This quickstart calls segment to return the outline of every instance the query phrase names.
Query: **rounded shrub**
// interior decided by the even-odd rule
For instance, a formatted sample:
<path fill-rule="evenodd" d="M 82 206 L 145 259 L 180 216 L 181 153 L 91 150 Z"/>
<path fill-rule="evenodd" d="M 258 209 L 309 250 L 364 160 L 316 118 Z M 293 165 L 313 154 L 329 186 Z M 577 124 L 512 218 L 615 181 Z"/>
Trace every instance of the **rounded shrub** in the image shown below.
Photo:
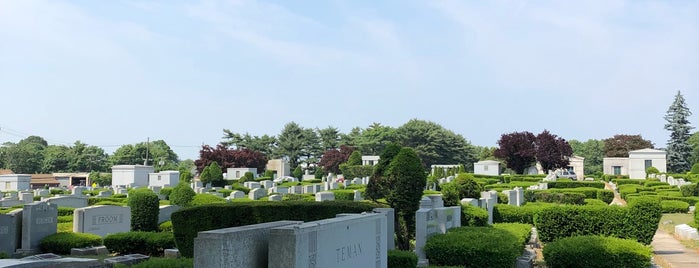
<path fill-rule="evenodd" d="M 67 207 L 58 207 L 58 216 L 72 216 L 75 208 Z"/>
<path fill-rule="evenodd" d="M 39 247 L 42 252 L 60 254 L 70 254 L 71 248 L 81 248 L 102 245 L 102 238 L 98 235 L 86 233 L 58 232 L 42 239 L 39 244 Z"/>
<path fill-rule="evenodd" d="M 607 206 L 608 204 L 600 200 L 596 199 L 585 199 L 585 205 L 590 205 L 603 206 Z"/>
<path fill-rule="evenodd" d="M 462 226 L 487 226 L 488 218 L 488 212 L 484 209 L 468 204 L 466 205 L 462 205 L 461 208 L 462 214 L 461 218 Z"/>
<path fill-rule="evenodd" d="M 662 213 L 687 213 L 689 210 L 689 203 L 681 201 L 671 200 L 661 200 L 660 203 L 662 209 Z"/>
<path fill-rule="evenodd" d="M 164 249 L 175 248 L 175 242 L 173 234 L 169 232 L 126 232 L 124 233 L 118 233 L 107 235 L 104 239 L 104 244 L 111 252 L 121 254 L 130 254 L 137 253 L 152 256 L 159 256 L 163 255 Z"/>
<path fill-rule="evenodd" d="M 136 231 L 158 231 L 159 203 L 159 198 L 155 193 L 148 189 L 142 189 L 132 190 L 128 201 L 128 205 L 131 209 L 131 230 Z"/>
<path fill-rule="evenodd" d="M 171 221 L 166 221 L 160 224 L 159 225 L 159 231 L 162 232 L 172 232 L 173 226 Z"/>
<path fill-rule="evenodd" d="M 194 196 L 193 200 L 190 202 L 190 206 L 198 206 L 211 204 L 222 203 L 226 203 L 226 200 L 222 198 L 212 194 L 199 194 Z"/>
<path fill-rule="evenodd" d="M 418 260 L 417 256 L 414 252 L 410 251 L 392 250 L 388 250 L 388 268 L 413 268 L 417 267 Z"/>
<path fill-rule="evenodd" d="M 548 267 L 588 268 L 603 267 L 650 267 L 652 251 L 649 247 L 630 239 L 624 239 L 612 237 L 592 236 L 575 236 L 573 237 L 563 238 L 547 244 L 543 250 L 544 258 Z"/>
<path fill-rule="evenodd" d="M 180 206 L 185 207 L 189 206 L 191 202 L 196 194 L 192 188 L 187 183 L 181 182 L 176 186 L 174 187 L 170 195 L 169 201 L 170 199 L 171 204 Z"/>
<path fill-rule="evenodd" d="M 167 201 L 168 199 L 169 201 L 169 197 L 172 192 L 172 190 L 175 188 L 169 187 L 165 187 L 160 190 L 160 194 L 165 196 Z"/>

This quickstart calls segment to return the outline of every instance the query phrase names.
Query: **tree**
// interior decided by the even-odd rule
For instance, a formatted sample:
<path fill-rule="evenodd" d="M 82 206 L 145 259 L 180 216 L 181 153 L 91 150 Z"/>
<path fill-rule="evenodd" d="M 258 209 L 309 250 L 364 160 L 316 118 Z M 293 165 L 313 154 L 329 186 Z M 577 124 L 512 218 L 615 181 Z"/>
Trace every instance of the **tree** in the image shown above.
<path fill-rule="evenodd" d="M 545 130 L 536 137 L 536 159 L 541 165 L 543 170 L 547 171 L 550 170 L 554 170 L 568 166 L 569 160 L 573 153 L 571 147 L 566 140 L 551 133 L 547 130 Z"/>
<path fill-rule="evenodd" d="M 257 168 L 257 172 L 258 174 L 263 172 L 267 162 L 267 157 L 262 153 L 258 151 L 253 151 L 247 148 L 237 149 L 231 149 L 222 144 L 218 144 L 215 148 L 208 145 L 203 145 L 200 151 L 200 158 L 194 161 L 194 164 L 199 172 L 202 173 L 205 167 L 209 166 L 212 162 L 216 162 L 221 169 L 221 173 L 228 168 L 238 167 Z"/>
<path fill-rule="evenodd" d="M 10 169 L 18 174 L 35 174 L 41 172 L 44 162 L 44 151 L 48 146 L 47 142 L 43 138 L 36 136 L 30 136 L 16 143 L 4 143 L 4 158 L 5 168 Z"/>
<path fill-rule="evenodd" d="M 94 183 L 95 183 L 100 186 L 107 186 L 111 185 L 112 179 L 112 175 L 109 173 L 101 173 L 97 171 L 91 171 L 89 175 L 89 180 Z"/>
<path fill-rule="evenodd" d="M 618 134 L 610 138 L 603 140 L 604 144 L 605 157 L 628 157 L 630 151 L 648 148 L 654 148 L 652 142 L 648 140 L 643 139 L 641 135 L 630 135 Z"/>
<path fill-rule="evenodd" d="M 352 152 L 352 153 L 348 159 L 346 163 L 346 164 L 351 166 L 354 165 L 361 165 L 362 163 L 362 158 L 361 160 L 362 154 L 360 151 L 356 150 Z"/>
<path fill-rule="evenodd" d="M 469 143 L 464 137 L 442 127 L 434 122 L 413 119 L 396 129 L 396 134 L 398 143 L 405 147 L 413 148 L 422 161 L 424 168 L 428 168 L 434 164 L 464 164 L 468 167 L 473 167 L 473 163 L 477 161 L 477 153 L 474 146 Z"/>
<path fill-rule="evenodd" d="M 688 142 L 692 148 L 692 157 L 690 162 L 695 163 L 699 163 L 699 132 L 694 132 L 696 133 L 692 134 L 688 140 Z"/>
<path fill-rule="evenodd" d="M 132 190 L 129 194 L 128 205 L 131 209 L 131 231 L 137 231 L 153 232 L 158 231 L 159 199 L 158 195 L 149 189 L 142 188 Z"/>
<path fill-rule="evenodd" d="M 190 186 L 189 184 L 181 181 L 178 185 L 174 187 L 169 197 L 170 201 L 174 205 L 179 205 L 177 206 L 188 207 L 191 202 L 196 194 L 194 190 Z"/>
<path fill-rule="evenodd" d="M 494 153 L 495 157 L 502 159 L 506 162 L 507 167 L 513 170 L 518 174 L 523 174 L 524 170 L 536 162 L 536 136 L 530 132 L 524 131 L 526 132 L 515 132 L 501 135 L 501 137 L 497 143 L 499 146 Z"/>
<path fill-rule="evenodd" d="M 497 159 L 494 155 L 494 153 L 497 148 L 497 147 L 480 146 L 476 146 L 476 150 L 478 153 L 478 159 L 479 161 L 488 160 L 497 160 Z"/>
<path fill-rule="evenodd" d="M 378 162 L 374 167 L 374 172 L 369 181 L 365 193 L 366 197 L 374 201 L 385 197 L 387 189 L 385 187 L 384 183 L 385 177 L 385 173 L 389 165 L 393 159 L 400 151 L 402 147 L 395 143 L 389 143 L 382 153 Z"/>
<path fill-rule="evenodd" d="M 291 167 L 296 167 L 303 160 L 309 160 L 320 147 L 318 144 L 318 137 L 312 129 L 304 129 L 295 122 L 291 122 L 286 124 L 278 137 L 278 150 L 280 155 L 288 157 L 289 161 Z"/>
<path fill-rule="evenodd" d="M 573 154 L 581 157 L 585 158 L 584 171 L 585 174 L 601 174 L 603 170 L 604 146 L 604 142 L 600 140 L 590 139 L 588 141 L 582 142 L 575 140 L 570 140 L 569 143 L 573 151 Z"/>
<path fill-rule="evenodd" d="M 44 159 L 42 164 L 41 173 L 65 172 L 69 172 L 69 155 L 70 147 L 63 145 L 48 145 L 44 151 Z"/>
<path fill-rule="evenodd" d="M 101 147 L 94 146 L 90 146 L 79 141 L 77 141 L 69 148 L 67 157 L 69 161 L 68 166 L 70 172 L 82 172 L 94 170 L 104 172 L 108 171 L 108 156 Z"/>
<path fill-rule="evenodd" d="M 325 151 L 338 148 L 340 140 L 340 133 L 338 129 L 329 125 L 326 129 L 320 129 L 316 128 L 316 130 L 320 139 L 321 145 L 322 150 Z"/>
<path fill-rule="evenodd" d="M 205 168 L 202 172 L 200 176 L 200 180 L 201 180 L 203 184 L 211 183 L 215 187 L 222 187 L 224 183 L 223 179 L 222 170 L 220 166 L 219 166 L 217 162 L 211 162 L 211 164 Z"/>
<path fill-rule="evenodd" d="M 153 165 L 156 170 L 157 171 L 169 169 L 176 169 L 177 163 L 179 162 L 178 157 L 166 142 L 162 140 L 156 140 L 151 142 L 145 142 L 134 144 L 123 145 L 116 150 L 109 159 L 112 165 L 135 165 L 142 164 Z M 149 156 L 146 162 L 146 154 Z"/>
<path fill-rule="evenodd" d="M 318 166 L 322 167 L 325 172 L 333 173 L 338 175 L 340 172 L 340 164 L 347 162 L 349 157 L 353 152 L 355 148 L 345 145 L 341 145 L 339 150 L 335 149 L 332 149 L 325 152 L 322 157 L 318 163 Z"/>
<path fill-rule="evenodd" d="M 373 123 L 369 127 L 361 131 L 359 135 L 357 135 L 354 141 L 357 147 L 360 151 L 369 155 L 374 155 L 378 154 L 384 150 L 385 146 L 389 143 L 396 141 L 396 129 L 389 126 L 384 126 L 379 123 Z"/>
<path fill-rule="evenodd" d="M 391 207 L 395 209 L 397 219 L 396 224 L 397 245 L 400 250 L 410 250 L 410 240 L 414 237 L 415 223 L 415 213 L 419 208 L 419 204 L 426 182 L 426 175 L 421 160 L 412 148 L 402 148 L 398 154 L 393 158 L 386 171 L 386 178 L 384 182 L 384 189 L 387 189 L 386 196 L 386 200 Z"/>
<path fill-rule="evenodd" d="M 248 133 L 242 134 L 234 133 L 227 129 L 223 129 L 224 134 L 223 139 L 225 139 L 221 143 L 227 147 L 231 147 L 235 149 L 241 149 L 245 148 L 249 149 L 253 151 L 257 151 L 261 152 L 266 155 L 272 157 L 278 157 L 276 153 L 277 149 L 277 141 L 276 137 L 272 136 L 265 135 L 261 136 L 253 136 Z"/>
<path fill-rule="evenodd" d="M 690 161 L 692 154 L 692 148 L 688 142 L 691 128 L 688 118 L 692 114 L 686 104 L 684 98 L 679 91 L 678 91 L 674 101 L 669 108 L 664 118 L 667 122 L 664 127 L 666 130 L 670 131 L 670 139 L 668 140 L 667 155 L 667 166 L 669 171 L 677 173 L 689 171 L 692 165 Z"/>
<path fill-rule="evenodd" d="M 292 172 L 293 177 L 300 179 L 302 178 L 303 172 L 301 166 L 297 166 Z"/>

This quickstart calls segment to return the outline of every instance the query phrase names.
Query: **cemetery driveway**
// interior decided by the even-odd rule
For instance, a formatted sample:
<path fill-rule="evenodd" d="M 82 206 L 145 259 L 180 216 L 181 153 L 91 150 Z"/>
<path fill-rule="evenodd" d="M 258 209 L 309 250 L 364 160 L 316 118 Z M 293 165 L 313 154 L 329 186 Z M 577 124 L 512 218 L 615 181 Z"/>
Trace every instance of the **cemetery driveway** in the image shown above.
<path fill-rule="evenodd" d="M 659 267 L 668 268 L 688 268 L 692 267 L 694 268 L 699 267 L 699 254 L 697 251 L 687 248 L 671 235 L 665 231 L 657 230 L 655 235 L 651 244 L 653 248 L 654 257 L 654 261 Z"/>
<path fill-rule="evenodd" d="M 614 193 L 614 198 L 612 202 L 611 201 L 611 205 L 615 205 L 626 206 L 626 201 L 623 199 L 621 197 L 618 191 L 612 187 L 609 183 L 605 181 L 604 183 L 605 185 L 605 189 L 610 190 L 612 190 Z"/>

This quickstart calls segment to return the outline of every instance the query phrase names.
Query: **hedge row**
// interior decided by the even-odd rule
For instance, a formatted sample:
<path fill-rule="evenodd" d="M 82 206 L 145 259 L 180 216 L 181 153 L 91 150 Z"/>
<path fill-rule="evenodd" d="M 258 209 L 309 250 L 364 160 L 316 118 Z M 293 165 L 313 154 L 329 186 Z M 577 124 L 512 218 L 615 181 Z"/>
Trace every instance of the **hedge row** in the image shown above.
<path fill-rule="evenodd" d="M 74 213 L 75 208 L 67 207 L 58 207 L 58 216 L 72 216 Z"/>
<path fill-rule="evenodd" d="M 689 203 L 681 201 L 669 200 L 664 200 L 660 201 L 662 212 L 663 213 L 687 213 L 689 210 Z"/>
<path fill-rule="evenodd" d="M 193 267 L 193 259 L 189 258 L 179 258 L 175 259 L 169 258 L 149 258 L 148 260 L 135 264 L 123 265 L 125 264 L 118 264 L 113 267 L 118 268 L 160 268 L 164 267 L 171 268 L 189 268 Z"/>
<path fill-rule="evenodd" d="M 118 203 L 121 203 L 123 206 L 127 201 L 127 199 L 125 198 L 104 197 L 103 197 L 92 197 L 88 198 L 88 206 L 92 206 L 95 205 L 100 202 L 107 201 Z"/>
<path fill-rule="evenodd" d="M 132 254 L 136 253 L 151 256 L 163 256 L 164 249 L 175 248 L 175 243 L 173 234 L 169 232 L 126 232 L 107 235 L 104 239 L 104 244 L 112 253 L 123 254 Z"/>
<path fill-rule="evenodd" d="M 629 202 L 629 207 L 605 206 L 570 206 L 548 207 L 535 214 L 534 222 L 538 230 L 541 241 L 550 242 L 562 238 L 581 235 L 599 235 L 633 239 L 647 245 L 650 243 L 655 232 L 662 214 L 660 203 L 656 200 L 644 198 L 640 198 Z"/>
<path fill-rule="evenodd" d="M 549 202 L 571 204 L 583 204 L 583 200 L 579 200 L 576 194 L 568 197 L 558 197 L 560 199 L 555 199 L 549 195 L 552 193 L 561 194 L 576 193 L 584 194 L 584 198 L 595 198 L 601 200 L 606 203 L 611 203 L 614 197 L 614 192 L 611 190 L 600 189 L 588 187 L 584 187 L 580 188 L 551 189 L 545 190 L 524 190 L 524 198 L 526 202 Z M 546 201 L 550 199 L 554 201 Z"/>
<path fill-rule="evenodd" d="M 543 251 L 544 258 L 548 267 L 588 268 L 593 267 L 637 267 L 641 268 L 650 267 L 652 253 L 650 248 L 633 240 L 612 237 L 590 236 L 578 236 L 574 237 L 563 238 L 547 244 Z"/>
<path fill-rule="evenodd" d="M 547 191 L 535 191 L 534 196 L 536 202 L 543 202 L 550 203 L 563 204 L 584 205 L 584 199 L 586 198 L 585 194 L 580 193 L 564 192 L 558 193 Z"/>
<path fill-rule="evenodd" d="M 488 218 L 488 212 L 484 209 L 468 204 L 466 205 L 462 205 L 461 208 L 462 214 L 461 218 L 461 222 L 462 226 L 487 226 Z"/>
<path fill-rule="evenodd" d="M 606 185 L 602 182 L 590 181 L 557 181 L 555 182 L 548 182 L 548 188 L 571 188 L 588 187 L 600 189 L 604 189 Z"/>
<path fill-rule="evenodd" d="M 70 254 L 72 248 L 81 248 L 102 245 L 102 238 L 98 235 L 85 233 L 59 232 L 48 236 L 42 239 L 39 244 L 39 247 L 42 252 L 60 254 Z"/>
<path fill-rule="evenodd" d="M 203 231 L 262 223 L 283 220 L 312 221 L 335 217 L 336 214 L 345 213 L 359 213 L 372 210 L 378 206 L 367 202 L 334 201 L 318 202 L 293 201 L 281 202 L 274 202 L 253 201 L 249 202 L 238 202 L 223 204 L 213 204 L 182 209 L 172 214 L 173 231 L 178 248 L 183 257 L 193 257 L 193 240 L 199 231 Z"/>
<path fill-rule="evenodd" d="M 417 267 L 418 257 L 414 252 L 410 251 L 392 250 L 388 250 L 387 258 L 388 262 L 388 268 L 413 268 Z"/>
<path fill-rule="evenodd" d="M 524 245 L 531 229 L 531 226 L 527 224 L 495 224 L 491 227 L 462 227 L 451 229 L 448 233 L 435 235 L 429 238 L 424 248 L 427 257 L 430 261 L 430 264 L 465 267 L 505 267 L 509 268 L 513 267 L 515 260 L 521 253 Z"/>
<path fill-rule="evenodd" d="M 495 205 L 493 212 L 493 223 L 517 223 L 534 224 L 534 215 L 540 211 L 544 208 L 549 207 L 556 206 L 558 205 L 543 203 L 538 204 L 536 203 L 528 203 L 525 205 L 520 207 L 508 205 Z"/>

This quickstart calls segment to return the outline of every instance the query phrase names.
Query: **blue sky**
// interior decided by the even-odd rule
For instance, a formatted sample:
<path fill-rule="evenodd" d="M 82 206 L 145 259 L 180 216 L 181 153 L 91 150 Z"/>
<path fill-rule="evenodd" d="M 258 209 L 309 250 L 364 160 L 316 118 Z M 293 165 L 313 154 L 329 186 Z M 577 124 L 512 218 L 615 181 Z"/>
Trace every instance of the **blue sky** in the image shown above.
<path fill-rule="evenodd" d="M 699 1 L 233 1 L 41 1 L 9 0 L 0 2 L 0 129 L 0 142 L 16 141 L 29 134 L 38 135 L 55 144 L 80 141 L 112 151 L 121 145 L 162 138 L 183 158 L 196 158 L 201 144 L 219 143 L 224 129 L 257 135 L 277 135 L 287 122 L 294 121 L 307 128 L 334 126 L 347 133 L 353 126 L 368 127 L 373 121 L 396 127 L 413 118 L 434 121 L 462 135 L 476 145 L 494 146 L 502 133 L 525 130 L 538 133 L 545 129 L 567 139 L 603 139 L 616 134 L 640 134 L 662 148 L 670 136 L 663 128 L 663 117 L 677 90 L 681 90 L 691 110 L 699 114 Z M 696 125 L 699 119 L 696 114 L 689 119 Z"/>

